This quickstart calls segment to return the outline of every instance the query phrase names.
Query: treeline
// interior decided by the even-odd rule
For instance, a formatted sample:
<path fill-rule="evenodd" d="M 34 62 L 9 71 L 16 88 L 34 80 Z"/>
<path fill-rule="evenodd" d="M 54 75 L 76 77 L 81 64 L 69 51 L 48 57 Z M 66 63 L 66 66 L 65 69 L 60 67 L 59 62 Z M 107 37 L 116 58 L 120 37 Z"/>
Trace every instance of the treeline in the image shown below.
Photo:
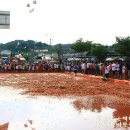
<path fill-rule="evenodd" d="M 28 41 L 21 40 L 17 40 L 9 42 L 5 44 L 0 43 L 0 50 L 6 50 L 6 49 L 10 50 L 15 54 L 19 53 L 23 53 L 25 56 L 27 53 L 28 57 L 29 55 L 31 56 L 32 55 L 32 51 L 38 49 L 46 49 L 51 53 L 56 53 L 61 54 L 65 53 L 74 52 L 78 53 L 85 52 L 87 53 L 87 55 L 95 56 L 98 60 L 104 60 L 109 52 L 113 52 L 118 53 L 130 58 L 130 36 L 126 36 L 128 37 L 116 37 L 116 41 L 113 45 L 109 46 L 103 45 L 99 43 L 95 43 L 92 41 L 90 41 L 86 40 L 86 41 L 81 38 L 75 41 L 74 43 L 70 44 L 64 44 L 50 45 L 45 43 L 33 41 L 34 40 L 26 40 Z"/>
<path fill-rule="evenodd" d="M 1 42 L 0 46 L 0 50 L 7 50 L 5 49 L 10 50 L 15 53 L 16 52 L 21 51 L 19 52 L 24 52 L 31 51 L 33 49 L 48 49 L 48 45 L 44 43 L 40 42 L 38 42 L 36 43 L 35 41 L 31 40 L 26 41 L 22 40 L 17 40 L 9 42 L 5 44 L 2 44 Z"/>
<path fill-rule="evenodd" d="M 16 41 L 11 41 L 7 43 L 3 44 L 4 43 L 0 43 L 0 51 L 3 50 L 9 50 L 13 52 L 14 53 L 22 52 L 23 53 L 30 52 L 34 50 L 40 50 L 45 49 L 43 50 L 47 49 L 49 52 L 53 53 L 58 51 L 60 46 L 61 46 L 63 53 L 69 52 L 70 50 L 70 44 L 64 44 L 50 45 L 45 43 L 33 41 L 34 40 L 26 40 L 28 41 L 20 40 L 14 40 Z"/>
<path fill-rule="evenodd" d="M 126 36 L 128 37 L 116 37 L 116 41 L 113 45 L 109 46 L 103 45 L 99 43 L 95 43 L 92 41 L 85 41 L 81 38 L 76 41 L 76 42 L 71 45 L 71 49 L 75 50 L 75 52 L 84 52 L 86 51 L 88 55 L 94 56 L 99 60 L 104 60 L 106 58 L 108 53 L 110 52 L 114 52 L 120 54 L 121 54 L 126 57 L 130 59 L 130 36 Z"/>

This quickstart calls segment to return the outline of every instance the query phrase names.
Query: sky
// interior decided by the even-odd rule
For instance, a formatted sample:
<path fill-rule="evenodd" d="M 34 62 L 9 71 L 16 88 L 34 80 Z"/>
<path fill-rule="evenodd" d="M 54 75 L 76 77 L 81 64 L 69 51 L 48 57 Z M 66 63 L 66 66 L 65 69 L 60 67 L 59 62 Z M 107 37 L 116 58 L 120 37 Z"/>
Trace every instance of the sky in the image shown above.
<path fill-rule="evenodd" d="M 49 43 L 51 37 L 53 44 L 63 43 L 61 44 L 71 43 L 75 42 L 77 39 L 82 38 L 85 40 L 89 40 L 95 43 L 100 43 L 104 45 L 111 45 L 115 43 L 115 36 L 121 37 L 125 37 L 130 35 L 130 0 L 36 0 L 38 4 L 32 4 L 34 0 L 0 0 L 0 10 L 6 11 L 10 11 L 10 29 L 0 29 L 0 43 L 4 43 L 18 39 L 19 40 L 34 40 L 37 42 L 39 41 Z M 26 7 L 27 3 L 29 3 L 31 7 Z"/>

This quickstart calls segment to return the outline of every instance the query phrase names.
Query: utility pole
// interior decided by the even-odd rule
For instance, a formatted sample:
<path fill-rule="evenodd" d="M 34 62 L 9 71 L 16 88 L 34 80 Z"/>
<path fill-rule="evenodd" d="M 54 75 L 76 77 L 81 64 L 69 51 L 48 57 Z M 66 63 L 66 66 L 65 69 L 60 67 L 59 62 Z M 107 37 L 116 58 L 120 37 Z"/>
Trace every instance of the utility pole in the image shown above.
<path fill-rule="evenodd" d="M 51 47 L 52 43 L 52 39 L 50 37 L 50 49 L 51 61 L 52 59 L 52 52 Z"/>

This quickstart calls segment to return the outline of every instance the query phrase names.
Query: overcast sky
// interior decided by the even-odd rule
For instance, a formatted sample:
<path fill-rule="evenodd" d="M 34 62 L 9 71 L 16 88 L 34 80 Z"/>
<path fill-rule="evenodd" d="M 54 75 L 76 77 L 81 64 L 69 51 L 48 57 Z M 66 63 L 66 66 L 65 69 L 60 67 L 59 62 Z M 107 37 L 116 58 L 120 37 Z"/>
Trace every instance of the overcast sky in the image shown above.
<path fill-rule="evenodd" d="M 49 43 L 49 39 L 51 38 L 53 39 L 52 44 L 63 43 L 71 43 L 81 37 L 85 40 L 89 40 L 106 45 L 110 45 L 115 43 L 115 36 L 122 36 L 124 37 L 130 35 L 130 0 L 37 0 L 37 4 L 34 6 L 32 3 L 33 0 L 0 0 L 0 10 L 5 10 L 10 11 L 11 15 L 11 21 L 10 29 L 0 29 L 0 42 L 4 42 L 3 43 L 18 39 L 27 40 L 31 39 L 33 40 L 45 42 Z M 31 6 L 27 9 L 26 5 L 29 2 Z M 32 13 L 28 12 L 34 7 L 34 11 Z"/>

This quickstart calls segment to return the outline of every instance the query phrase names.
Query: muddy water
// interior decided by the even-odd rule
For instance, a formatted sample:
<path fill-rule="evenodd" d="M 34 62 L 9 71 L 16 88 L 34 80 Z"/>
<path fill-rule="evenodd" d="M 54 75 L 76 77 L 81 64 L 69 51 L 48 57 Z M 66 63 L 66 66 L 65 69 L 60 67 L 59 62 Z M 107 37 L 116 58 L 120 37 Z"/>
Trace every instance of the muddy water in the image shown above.
<path fill-rule="evenodd" d="M 100 96 L 75 97 L 71 98 L 46 97 L 32 97 L 30 98 L 29 96 L 21 95 L 21 90 L 16 90 L 6 87 L 1 87 L 0 90 L 0 130 L 2 125 L 8 123 L 8 130 L 117 130 L 130 130 L 130 111 L 129 102 L 121 100 L 116 97 Z"/>

